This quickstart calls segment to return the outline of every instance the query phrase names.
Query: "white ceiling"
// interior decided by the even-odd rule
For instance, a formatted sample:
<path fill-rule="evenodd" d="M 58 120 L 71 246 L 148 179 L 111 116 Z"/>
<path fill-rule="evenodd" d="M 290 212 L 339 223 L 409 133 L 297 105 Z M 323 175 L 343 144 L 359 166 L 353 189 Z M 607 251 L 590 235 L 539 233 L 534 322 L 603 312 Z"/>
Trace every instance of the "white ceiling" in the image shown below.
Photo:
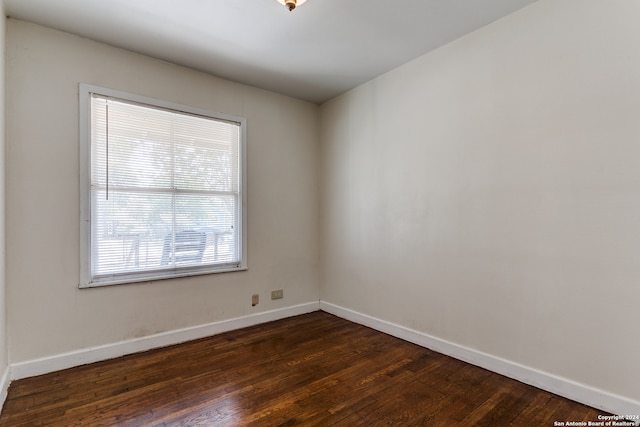
<path fill-rule="evenodd" d="M 423 54 L 519 9 L 537 0 L 309 0 L 291 13 L 275 0 L 5 0 L 7 14 L 12 17 L 44 25 L 213 74 L 217 76 L 314 102 L 320 103 Z"/>

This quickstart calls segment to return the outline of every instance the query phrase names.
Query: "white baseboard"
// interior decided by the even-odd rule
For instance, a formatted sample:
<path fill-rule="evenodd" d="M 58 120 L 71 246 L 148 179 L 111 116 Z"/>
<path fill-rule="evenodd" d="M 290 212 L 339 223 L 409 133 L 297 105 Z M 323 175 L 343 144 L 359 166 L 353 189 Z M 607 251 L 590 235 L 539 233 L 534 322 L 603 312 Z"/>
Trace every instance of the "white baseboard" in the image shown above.
<path fill-rule="evenodd" d="M 319 310 L 319 301 L 284 308 L 187 328 L 165 332 L 148 336 L 70 352 L 33 360 L 11 364 L 9 371 L 9 375 L 5 372 L 7 387 L 10 380 L 25 378 L 96 362 L 115 358 L 126 355 L 207 337 L 230 331 L 285 318 L 312 312 Z"/>
<path fill-rule="evenodd" d="M 453 343 L 420 332 L 323 301 L 319 304 L 321 310 L 353 322 L 367 326 L 390 335 L 452 357 L 533 386 L 604 411 L 619 415 L 640 415 L 640 402 L 604 391 L 561 377 L 541 371 L 507 360 Z"/>
<path fill-rule="evenodd" d="M 640 415 L 640 402 L 607 392 L 554 375 L 434 337 L 427 334 L 385 321 L 324 301 L 303 304 L 202 325 L 75 351 L 38 359 L 12 364 L 5 370 L 0 380 L 0 408 L 6 398 L 9 385 L 12 380 L 30 377 L 69 368 L 202 338 L 246 327 L 321 310 L 353 322 L 361 324 L 404 340 L 517 380 L 550 392 L 610 413 L 621 415 Z"/>
<path fill-rule="evenodd" d="M 7 366 L 4 371 L 0 379 L 0 409 L 2 409 L 8 393 L 8 389 L 11 381 L 10 376 L 10 368 L 11 367 Z"/>

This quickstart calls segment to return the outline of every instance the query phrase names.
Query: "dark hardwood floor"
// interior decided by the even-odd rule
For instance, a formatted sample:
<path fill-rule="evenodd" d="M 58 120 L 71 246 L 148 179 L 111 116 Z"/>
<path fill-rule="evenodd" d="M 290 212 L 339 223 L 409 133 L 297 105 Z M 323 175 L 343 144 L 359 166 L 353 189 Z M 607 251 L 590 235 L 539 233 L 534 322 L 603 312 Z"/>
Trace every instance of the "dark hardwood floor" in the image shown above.
<path fill-rule="evenodd" d="M 0 426 L 287 426 L 308 425 L 331 426 L 553 426 L 555 421 L 595 421 L 599 412 L 588 407 L 322 312 L 317 312 L 178 345 L 12 382 L 0 421 Z"/>

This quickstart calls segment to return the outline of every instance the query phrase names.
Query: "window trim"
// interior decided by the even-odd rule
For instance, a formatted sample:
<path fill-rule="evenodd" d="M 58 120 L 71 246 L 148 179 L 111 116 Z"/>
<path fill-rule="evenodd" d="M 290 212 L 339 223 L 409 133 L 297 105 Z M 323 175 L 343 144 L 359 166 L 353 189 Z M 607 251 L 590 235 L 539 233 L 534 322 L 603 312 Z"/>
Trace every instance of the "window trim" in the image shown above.
<path fill-rule="evenodd" d="M 247 118 L 220 113 L 205 109 L 166 101 L 84 83 L 79 83 L 79 101 L 80 207 L 80 273 L 79 288 L 88 288 L 130 283 L 136 283 L 208 274 L 222 273 L 247 270 L 247 193 L 246 189 L 247 175 L 246 148 Z M 187 269 L 171 269 L 140 273 L 120 274 L 116 277 L 93 279 L 91 269 L 91 134 L 91 109 L 90 100 L 92 94 L 117 98 L 127 101 L 214 119 L 238 123 L 240 127 L 240 175 L 239 180 L 240 202 L 238 207 L 241 226 L 239 242 L 240 261 L 237 266 L 211 267 L 213 266 L 194 267 Z"/>

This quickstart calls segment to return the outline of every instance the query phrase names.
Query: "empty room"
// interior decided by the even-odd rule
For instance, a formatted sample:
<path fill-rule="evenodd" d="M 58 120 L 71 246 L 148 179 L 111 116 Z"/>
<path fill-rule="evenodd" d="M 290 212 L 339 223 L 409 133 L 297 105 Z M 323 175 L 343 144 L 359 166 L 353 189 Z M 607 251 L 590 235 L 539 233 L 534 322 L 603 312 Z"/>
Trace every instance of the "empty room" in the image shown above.
<path fill-rule="evenodd" d="M 0 337 L 0 426 L 290 426 L 294 425 L 503 426 L 640 425 L 640 66 L 640 0 L 130 0 L 0 0 Z"/>

